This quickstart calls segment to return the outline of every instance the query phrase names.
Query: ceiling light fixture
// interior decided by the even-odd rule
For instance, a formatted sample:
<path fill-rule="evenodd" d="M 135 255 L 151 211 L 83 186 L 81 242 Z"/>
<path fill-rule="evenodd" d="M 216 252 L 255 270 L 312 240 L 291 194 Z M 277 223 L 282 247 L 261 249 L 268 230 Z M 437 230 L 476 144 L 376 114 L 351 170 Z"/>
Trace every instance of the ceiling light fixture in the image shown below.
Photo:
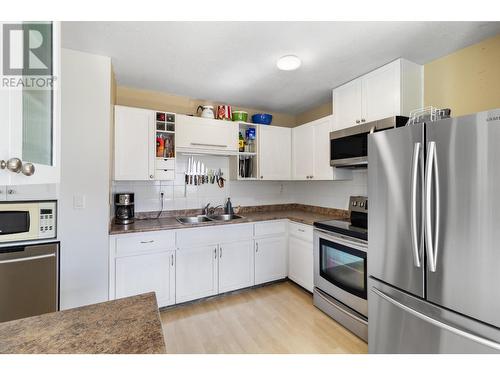
<path fill-rule="evenodd" d="M 301 65 L 301 61 L 297 56 L 293 55 L 286 55 L 279 58 L 276 64 L 279 70 L 290 71 L 298 69 Z"/>

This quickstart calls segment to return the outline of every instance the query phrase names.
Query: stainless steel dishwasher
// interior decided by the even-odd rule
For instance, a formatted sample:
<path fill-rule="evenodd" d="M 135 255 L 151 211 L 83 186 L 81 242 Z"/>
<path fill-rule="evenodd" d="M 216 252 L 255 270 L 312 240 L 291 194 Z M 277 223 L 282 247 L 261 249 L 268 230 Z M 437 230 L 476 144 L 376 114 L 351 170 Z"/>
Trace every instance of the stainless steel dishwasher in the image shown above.
<path fill-rule="evenodd" d="M 12 320 L 57 311 L 59 303 L 58 299 L 59 291 L 59 242 L 31 245 L 17 245 L 6 247 L 0 247 L 0 322 Z"/>

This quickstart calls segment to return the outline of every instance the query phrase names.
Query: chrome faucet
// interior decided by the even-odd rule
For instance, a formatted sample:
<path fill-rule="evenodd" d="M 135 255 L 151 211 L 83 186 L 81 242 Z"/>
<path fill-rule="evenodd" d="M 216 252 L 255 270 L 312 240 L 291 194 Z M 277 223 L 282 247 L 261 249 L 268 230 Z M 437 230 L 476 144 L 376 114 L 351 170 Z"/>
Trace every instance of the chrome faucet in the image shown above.
<path fill-rule="evenodd" d="M 221 208 L 222 208 L 222 205 L 218 205 L 214 207 L 209 206 L 212 204 L 208 203 L 203 209 L 202 211 L 203 215 L 209 216 L 210 215 L 214 215 L 216 209 Z"/>

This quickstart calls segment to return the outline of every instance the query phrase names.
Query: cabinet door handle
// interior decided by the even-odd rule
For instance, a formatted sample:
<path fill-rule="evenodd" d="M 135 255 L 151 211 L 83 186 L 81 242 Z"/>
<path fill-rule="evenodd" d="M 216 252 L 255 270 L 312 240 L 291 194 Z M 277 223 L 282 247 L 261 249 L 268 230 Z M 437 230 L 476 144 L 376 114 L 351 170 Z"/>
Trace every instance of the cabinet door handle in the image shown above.
<path fill-rule="evenodd" d="M 222 258 L 222 250 L 223 250 L 221 246 L 219 249 L 219 258 Z"/>
<path fill-rule="evenodd" d="M 214 248 L 214 259 L 217 259 L 217 248 Z"/>
<path fill-rule="evenodd" d="M 15 194 L 15 190 L 11 189 L 8 189 L 7 192 L 9 195 Z"/>
<path fill-rule="evenodd" d="M 360 120 L 356 120 L 356 123 L 359 124 L 360 122 Z"/>
<path fill-rule="evenodd" d="M 256 242 L 255 247 L 256 245 L 256 250 L 254 251 L 258 252 L 258 242 Z"/>
<path fill-rule="evenodd" d="M 304 229 L 300 229 L 299 227 L 298 231 L 301 232 L 305 232 L 305 230 Z"/>
<path fill-rule="evenodd" d="M 171 258 L 171 264 L 173 267 L 174 263 L 174 256 L 172 253 Z"/>
<path fill-rule="evenodd" d="M 151 180 L 152 179 L 154 178 L 154 175 L 151 175 L 149 176 Z"/>
<path fill-rule="evenodd" d="M 153 243 L 154 241 L 155 240 L 151 240 L 147 241 L 140 241 L 140 243 L 145 244 L 149 243 Z"/>

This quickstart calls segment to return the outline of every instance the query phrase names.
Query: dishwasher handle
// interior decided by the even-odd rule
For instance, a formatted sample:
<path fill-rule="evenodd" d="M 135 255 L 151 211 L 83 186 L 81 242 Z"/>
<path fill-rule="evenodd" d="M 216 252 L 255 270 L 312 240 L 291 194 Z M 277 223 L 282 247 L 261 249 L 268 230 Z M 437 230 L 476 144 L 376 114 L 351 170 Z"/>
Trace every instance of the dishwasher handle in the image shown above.
<path fill-rule="evenodd" d="M 47 258 L 54 257 L 57 255 L 54 253 L 50 253 L 52 254 L 47 254 L 35 256 L 20 258 L 8 259 L 4 260 L 0 260 L 0 264 L 14 263 L 28 261 Z"/>

